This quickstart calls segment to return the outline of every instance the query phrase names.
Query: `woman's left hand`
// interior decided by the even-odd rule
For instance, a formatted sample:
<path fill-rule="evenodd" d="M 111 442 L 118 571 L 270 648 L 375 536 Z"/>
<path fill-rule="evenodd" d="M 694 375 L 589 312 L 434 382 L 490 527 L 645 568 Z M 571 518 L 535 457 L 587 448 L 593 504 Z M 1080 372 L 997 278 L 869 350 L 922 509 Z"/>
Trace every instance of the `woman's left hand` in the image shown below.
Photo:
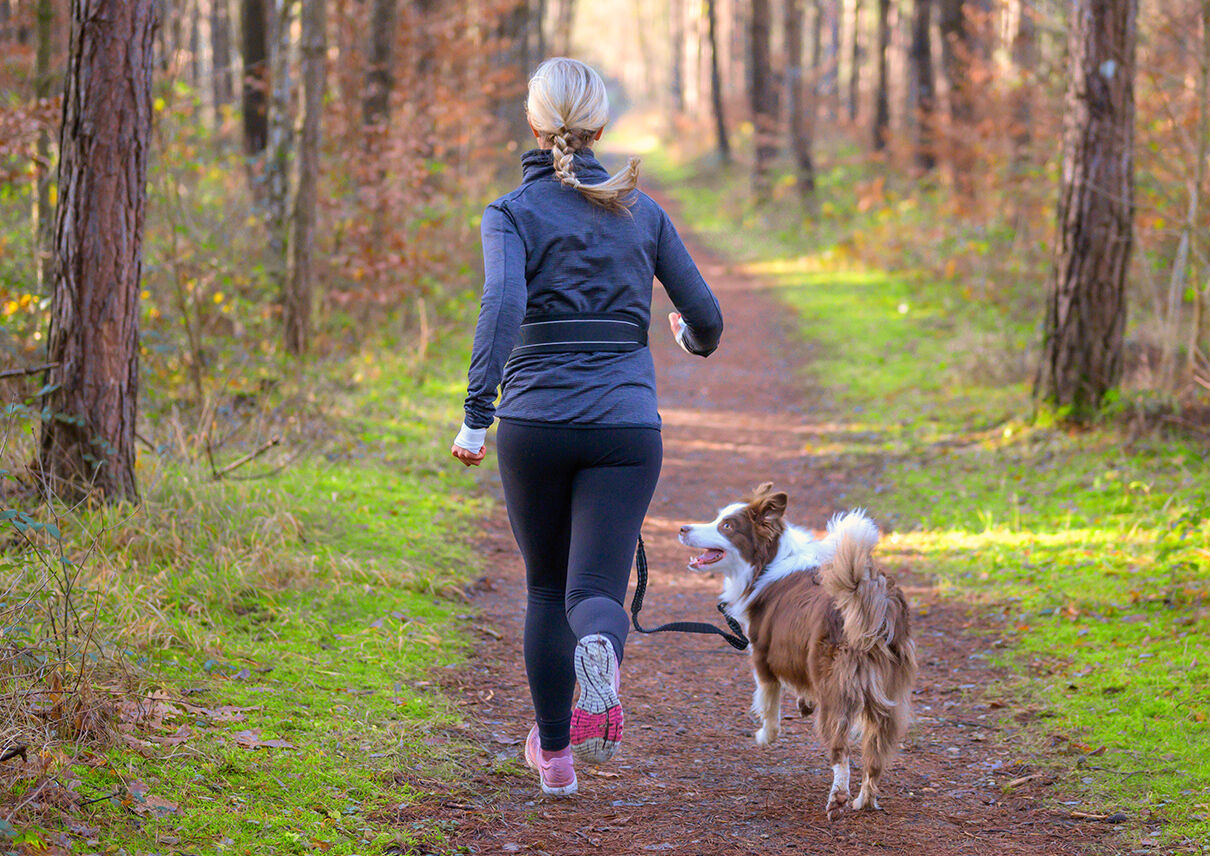
<path fill-rule="evenodd" d="M 482 447 L 477 454 L 470 451 L 457 445 L 452 445 L 450 451 L 452 456 L 468 467 L 481 465 L 486 456 L 486 446 Z"/>

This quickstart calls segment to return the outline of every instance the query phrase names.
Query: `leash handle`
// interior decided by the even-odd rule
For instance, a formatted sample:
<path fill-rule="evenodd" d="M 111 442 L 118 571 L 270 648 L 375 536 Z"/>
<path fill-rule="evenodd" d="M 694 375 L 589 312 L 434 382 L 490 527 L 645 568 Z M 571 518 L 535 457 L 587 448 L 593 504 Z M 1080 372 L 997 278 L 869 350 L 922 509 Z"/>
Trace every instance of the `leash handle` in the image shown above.
<path fill-rule="evenodd" d="M 725 612 L 725 603 L 721 602 L 716 606 L 733 632 L 728 633 L 709 623 L 679 621 L 667 623 L 650 629 L 645 629 L 640 625 L 638 617 L 645 596 L 648 580 L 648 568 L 644 543 L 640 534 L 636 550 L 635 560 L 637 575 L 636 586 L 631 606 L 631 617 L 634 628 L 640 633 L 649 634 L 660 632 L 680 632 L 722 636 L 733 647 L 741 651 L 748 648 L 749 642 L 738 622 Z"/>

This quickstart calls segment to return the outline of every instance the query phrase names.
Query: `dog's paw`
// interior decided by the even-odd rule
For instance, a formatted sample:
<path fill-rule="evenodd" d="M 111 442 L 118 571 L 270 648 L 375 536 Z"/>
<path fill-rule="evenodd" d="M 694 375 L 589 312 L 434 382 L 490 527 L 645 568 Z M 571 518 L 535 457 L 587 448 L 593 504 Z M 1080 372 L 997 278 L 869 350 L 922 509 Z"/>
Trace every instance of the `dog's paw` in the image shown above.
<path fill-rule="evenodd" d="M 755 742 L 762 747 L 767 747 L 777 740 L 779 734 L 779 730 L 775 728 L 770 728 L 767 726 L 762 726 L 755 734 Z"/>
<path fill-rule="evenodd" d="M 849 801 L 850 797 L 849 793 L 845 791 L 835 790 L 830 795 L 826 810 L 827 816 L 830 821 L 834 821 L 840 818 L 844 811 L 845 806 Z"/>
<path fill-rule="evenodd" d="M 797 704 L 801 716 L 805 718 L 811 716 L 815 710 L 815 706 L 813 702 L 803 697 L 798 697 Z"/>
<path fill-rule="evenodd" d="M 857 811 L 865 809 L 882 810 L 875 795 L 864 790 L 862 790 L 852 804 L 852 808 Z"/>

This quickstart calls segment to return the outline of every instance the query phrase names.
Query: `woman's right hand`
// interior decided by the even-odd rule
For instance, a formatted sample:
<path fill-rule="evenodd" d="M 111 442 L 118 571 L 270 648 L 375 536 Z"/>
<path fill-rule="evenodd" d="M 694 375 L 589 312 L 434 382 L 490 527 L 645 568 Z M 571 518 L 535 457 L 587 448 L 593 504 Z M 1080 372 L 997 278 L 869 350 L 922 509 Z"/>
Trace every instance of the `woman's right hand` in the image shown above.
<path fill-rule="evenodd" d="M 452 445 L 450 450 L 452 456 L 468 467 L 481 465 L 486 456 L 486 446 L 482 447 L 477 454 L 457 445 Z"/>
<path fill-rule="evenodd" d="M 668 317 L 671 331 L 673 335 L 674 339 L 678 337 L 681 331 L 682 317 L 680 313 L 674 311 L 669 313 Z"/>

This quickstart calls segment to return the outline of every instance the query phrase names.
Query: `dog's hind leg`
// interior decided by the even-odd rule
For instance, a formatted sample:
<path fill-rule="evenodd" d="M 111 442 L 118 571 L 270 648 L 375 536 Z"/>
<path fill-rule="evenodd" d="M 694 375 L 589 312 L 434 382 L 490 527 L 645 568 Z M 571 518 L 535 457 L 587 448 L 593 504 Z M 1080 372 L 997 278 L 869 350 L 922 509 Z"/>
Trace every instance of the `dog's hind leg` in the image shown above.
<path fill-rule="evenodd" d="M 759 668 L 754 671 L 756 687 L 753 697 L 752 711 L 761 725 L 755 735 L 755 740 L 758 745 L 764 747 L 771 745 L 778 738 L 780 731 L 780 713 L 781 683 L 770 674 L 762 675 Z"/>
<path fill-rule="evenodd" d="M 806 694 L 805 693 L 798 695 L 797 704 L 800 714 L 804 718 L 810 717 L 814 712 L 816 708 L 814 701 Z"/>
<path fill-rule="evenodd" d="M 853 804 L 854 810 L 871 809 L 881 809 L 877 798 L 879 792 L 878 785 L 880 777 L 894 748 L 892 744 L 895 734 L 894 724 L 890 717 L 863 717 L 863 736 L 862 753 L 864 768 L 864 776 L 860 792 Z"/>
<path fill-rule="evenodd" d="M 823 703 L 820 708 L 818 724 L 821 739 L 829 749 L 829 762 L 832 768 L 833 779 L 826 808 L 828 819 L 833 821 L 839 818 L 850 799 L 850 766 L 847 749 L 848 733 L 850 729 L 850 718 L 833 706 Z"/>

